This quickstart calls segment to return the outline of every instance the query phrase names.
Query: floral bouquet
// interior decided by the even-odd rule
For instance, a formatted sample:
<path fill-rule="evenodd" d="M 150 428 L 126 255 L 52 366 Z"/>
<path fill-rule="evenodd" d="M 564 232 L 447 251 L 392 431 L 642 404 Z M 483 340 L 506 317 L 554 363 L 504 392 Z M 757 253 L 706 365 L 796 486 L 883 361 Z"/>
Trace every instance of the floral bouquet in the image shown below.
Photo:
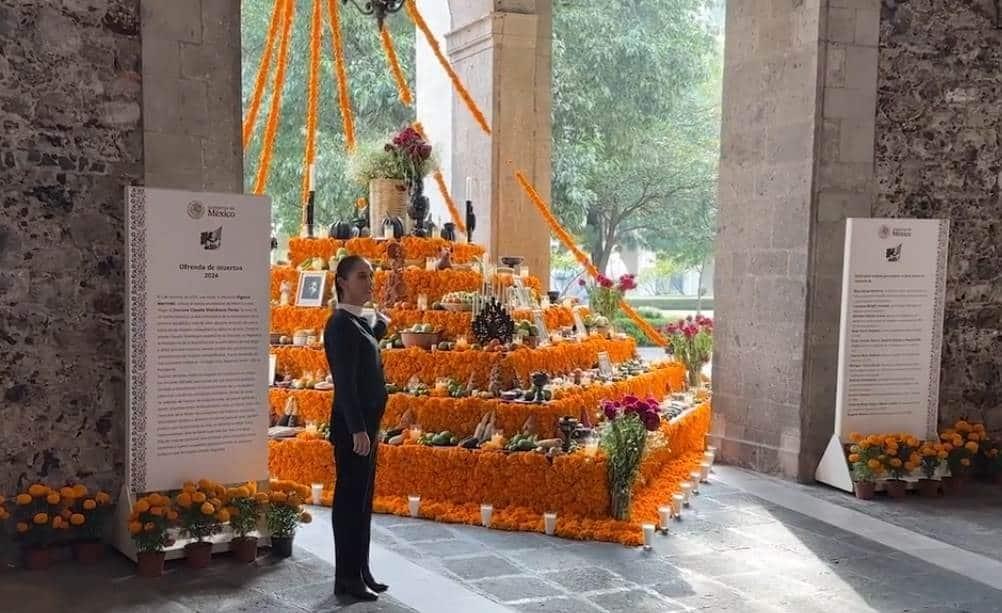
<path fill-rule="evenodd" d="M 83 484 L 63 489 L 65 498 L 72 498 L 65 495 L 71 493 L 73 500 L 70 521 L 74 531 L 84 542 L 100 542 L 103 536 L 105 523 L 112 511 L 111 496 L 105 492 L 99 491 L 93 496 L 88 496 L 88 489 Z"/>
<path fill-rule="evenodd" d="M 137 500 L 133 506 L 129 521 L 129 531 L 140 553 L 158 553 L 173 545 L 175 541 L 168 535 L 168 530 L 178 520 L 178 513 L 173 507 L 172 502 L 169 497 L 158 493 L 152 493 Z"/>
<path fill-rule="evenodd" d="M 230 513 L 224 506 L 222 500 L 225 496 L 225 488 L 208 480 L 203 479 L 196 484 L 191 482 L 185 483 L 181 491 L 176 498 L 176 504 L 180 511 L 180 525 L 182 533 L 194 539 L 199 543 L 204 542 L 206 538 L 220 531 L 222 524 L 230 521 Z"/>
<path fill-rule="evenodd" d="M 627 292 L 636 288 L 635 275 L 629 274 L 622 275 L 616 282 L 601 274 L 589 288 L 585 279 L 579 279 L 579 286 L 588 287 L 589 309 L 594 313 L 610 321 L 614 319 L 620 308 L 620 303 Z"/>
<path fill-rule="evenodd" d="M 380 144 L 374 144 L 363 147 L 351 159 L 350 173 L 353 179 L 364 186 L 374 179 L 389 179 L 400 180 L 412 183 L 424 177 L 437 167 L 437 162 L 432 153 L 432 147 L 413 127 L 407 126 L 392 136 L 390 141 Z"/>
<path fill-rule="evenodd" d="M 258 493 L 254 481 L 234 488 L 228 489 L 226 493 L 225 508 L 229 515 L 230 526 L 238 538 L 244 538 L 255 529 L 269 499 L 267 493 Z"/>
<path fill-rule="evenodd" d="M 847 458 L 852 472 L 853 482 L 858 483 L 873 483 L 884 471 L 884 465 L 880 458 L 883 453 L 882 440 L 877 434 L 866 437 L 856 433 L 849 435 L 853 443 L 850 448 L 850 452 Z"/>
<path fill-rule="evenodd" d="M 689 387 L 698 388 L 701 382 L 701 371 L 704 365 L 709 361 L 713 346 L 713 319 L 698 315 L 694 317 L 690 316 L 666 327 L 665 332 L 670 342 L 670 347 L 673 354 L 687 369 Z"/>
<path fill-rule="evenodd" d="M 303 508 L 304 502 L 310 497 L 311 493 L 308 487 L 287 481 L 271 480 L 270 485 L 269 503 L 266 513 L 266 520 L 272 537 L 291 539 L 294 535 L 298 523 L 309 523 L 313 518 Z"/>
<path fill-rule="evenodd" d="M 953 427 L 943 431 L 939 436 L 948 455 L 947 460 L 952 477 L 964 477 L 969 474 L 972 463 L 972 459 L 978 452 L 980 448 L 979 442 L 986 440 L 987 436 L 984 425 L 979 423 L 972 424 L 963 419 L 956 421 Z"/>
<path fill-rule="evenodd" d="M 626 396 L 619 401 L 603 401 L 601 406 L 606 419 L 600 430 L 600 444 L 608 459 L 609 486 L 613 518 L 624 520 L 629 519 L 632 496 L 632 490 L 647 443 L 648 433 L 659 429 L 661 419 L 657 400 L 652 398 L 642 400 L 634 396 Z"/>
<path fill-rule="evenodd" d="M 918 451 L 920 458 L 920 467 L 926 480 L 932 480 L 938 469 L 948 457 L 948 453 L 944 449 L 943 444 L 926 441 L 921 446 Z"/>

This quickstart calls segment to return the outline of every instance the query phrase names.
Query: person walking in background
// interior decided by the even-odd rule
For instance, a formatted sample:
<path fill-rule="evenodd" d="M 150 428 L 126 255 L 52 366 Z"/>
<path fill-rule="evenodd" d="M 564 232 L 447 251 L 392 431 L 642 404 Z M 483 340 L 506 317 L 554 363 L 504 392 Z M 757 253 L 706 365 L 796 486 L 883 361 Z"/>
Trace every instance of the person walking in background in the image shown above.
<path fill-rule="evenodd" d="M 388 586 L 375 581 L 369 568 L 370 529 L 378 442 L 377 435 L 387 399 L 379 342 L 386 332 L 388 319 L 377 310 L 377 320 L 373 326 L 363 315 L 363 306 L 371 300 L 373 291 L 373 271 L 366 259 L 353 255 L 341 259 L 335 271 L 335 288 L 338 304 L 326 324 L 324 336 L 325 353 L 334 382 L 335 391 L 330 422 L 330 440 L 334 448 L 336 479 L 333 502 L 333 529 L 335 548 L 335 594 L 347 594 L 362 600 L 375 600 Z"/>

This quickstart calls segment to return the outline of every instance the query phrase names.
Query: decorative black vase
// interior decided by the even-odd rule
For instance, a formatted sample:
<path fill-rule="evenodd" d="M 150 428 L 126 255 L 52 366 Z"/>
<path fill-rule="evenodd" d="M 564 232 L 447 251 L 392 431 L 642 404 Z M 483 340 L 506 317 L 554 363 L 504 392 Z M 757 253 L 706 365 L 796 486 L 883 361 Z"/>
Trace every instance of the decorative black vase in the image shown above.
<path fill-rule="evenodd" d="M 444 224 L 440 234 L 442 239 L 454 242 L 456 239 L 456 223 L 448 222 Z"/>
<path fill-rule="evenodd" d="M 423 179 L 417 178 L 411 182 L 410 204 L 408 208 L 408 215 L 411 219 L 413 223 L 413 229 L 410 233 L 416 237 L 425 237 L 429 234 L 424 225 L 430 208 L 428 199 L 423 194 Z"/>
<path fill-rule="evenodd" d="M 562 416 L 558 422 L 558 426 L 564 440 L 562 449 L 566 452 L 570 450 L 571 442 L 571 437 L 579 425 L 579 420 L 570 416 Z"/>
<path fill-rule="evenodd" d="M 472 201 L 468 200 L 466 202 L 466 217 L 467 239 L 468 243 L 473 243 L 473 235 L 476 225 L 476 217 L 473 208 Z"/>

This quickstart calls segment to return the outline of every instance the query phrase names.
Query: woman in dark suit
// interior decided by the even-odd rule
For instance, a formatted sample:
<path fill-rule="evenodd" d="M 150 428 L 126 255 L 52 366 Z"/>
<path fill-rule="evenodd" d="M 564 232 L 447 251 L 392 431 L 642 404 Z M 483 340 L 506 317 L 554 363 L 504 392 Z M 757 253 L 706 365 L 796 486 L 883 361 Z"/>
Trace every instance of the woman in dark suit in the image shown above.
<path fill-rule="evenodd" d="M 362 306 L 372 299 L 373 271 L 368 262 L 359 256 L 347 256 L 339 262 L 334 276 L 338 305 L 326 324 L 324 339 L 326 357 L 333 376 L 335 392 L 330 423 L 330 439 L 334 448 L 336 479 L 333 502 L 333 528 L 335 547 L 335 594 L 348 594 L 362 600 L 377 600 L 376 592 L 384 592 L 388 586 L 377 582 L 370 573 L 368 560 L 371 516 L 376 464 L 377 434 L 387 399 L 379 342 L 386 332 L 388 320 L 377 311 L 377 321 L 374 326 L 363 316 Z"/>

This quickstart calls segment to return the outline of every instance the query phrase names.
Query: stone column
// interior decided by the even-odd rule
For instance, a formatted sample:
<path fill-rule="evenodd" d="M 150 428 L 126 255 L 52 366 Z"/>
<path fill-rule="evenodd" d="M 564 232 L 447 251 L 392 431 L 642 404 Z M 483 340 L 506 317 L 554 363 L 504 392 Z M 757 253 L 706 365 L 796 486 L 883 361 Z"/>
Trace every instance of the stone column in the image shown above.
<path fill-rule="evenodd" d="M 845 218 L 870 215 L 874 194 L 873 156 L 879 0 L 860 0 L 848 3 L 817 0 L 783 3 L 734 0 L 728 6 L 726 38 L 720 194 L 720 218 L 714 287 L 717 328 L 714 358 L 715 430 L 724 460 L 770 472 L 809 481 L 833 428 L 842 259 Z"/>
<path fill-rule="evenodd" d="M 435 152 L 447 182 L 451 183 L 452 169 L 452 147 L 453 87 L 447 73 L 443 70 L 423 35 L 418 31 L 415 44 L 415 109 L 418 120 L 422 123 Z M 441 42 L 451 29 L 451 12 L 447 3 L 437 0 L 417 0 L 417 5 L 429 27 Z M 446 222 L 452 220 L 443 198 L 430 177 L 425 184 L 425 194 L 429 199 L 433 218 Z M 453 193 L 454 200 L 464 195 Z"/>
<path fill-rule="evenodd" d="M 478 220 L 473 240 L 485 245 L 493 257 L 523 255 L 531 272 L 548 287 L 549 269 L 549 230 L 514 178 L 514 169 L 522 169 L 542 196 L 549 201 L 551 180 L 551 86 L 552 8 L 550 0 L 499 0 L 495 2 L 470 2 L 454 8 L 453 22 L 456 29 L 448 35 L 449 57 L 493 128 L 490 136 L 483 133 L 459 97 L 453 98 L 453 122 L 452 189 L 458 201 L 466 198 L 466 176 L 474 179 L 473 199 Z"/>
<path fill-rule="evenodd" d="M 176 0 L 172 2 L 141 0 L 144 159 L 146 186 L 153 187 L 237 193 L 243 193 L 240 0 Z"/>

